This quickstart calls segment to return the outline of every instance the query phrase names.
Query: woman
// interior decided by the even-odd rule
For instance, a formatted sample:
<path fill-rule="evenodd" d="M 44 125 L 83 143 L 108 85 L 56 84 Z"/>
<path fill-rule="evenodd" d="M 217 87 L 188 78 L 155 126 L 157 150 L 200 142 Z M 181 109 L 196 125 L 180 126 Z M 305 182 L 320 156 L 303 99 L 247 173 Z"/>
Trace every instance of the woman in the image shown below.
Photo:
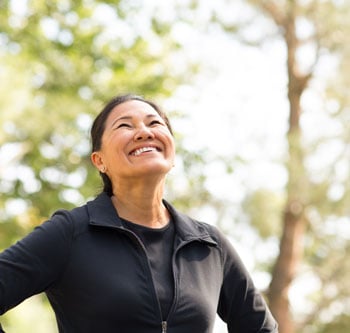
<path fill-rule="evenodd" d="M 52 217 L 15 245 L 4 251 L 0 257 L 0 315 L 28 297 L 41 292 L 46 293 L 56 315 L 59 332 L 80 333 L 94 332 L 133 333 L 211 333 L 217 312 L 226 323 L 230 333 L 277 332 L 277 326 L 261 296 L 255 288 L 247 272 L 229 241 L 215 227 L 194 220 L 178 211 L 163 199 L 164 182 L 167 174 L 174 164 L 175 148 L 171 127 L 167 117 L 154 103 L 133 95 L 122 95 L 111 100 L 94 121 L 91 132 L 92 142 L 91 160 L 100 173 L 104 183 L 103 192 L 92 201 L 71 211 L 57 211 Z"/>

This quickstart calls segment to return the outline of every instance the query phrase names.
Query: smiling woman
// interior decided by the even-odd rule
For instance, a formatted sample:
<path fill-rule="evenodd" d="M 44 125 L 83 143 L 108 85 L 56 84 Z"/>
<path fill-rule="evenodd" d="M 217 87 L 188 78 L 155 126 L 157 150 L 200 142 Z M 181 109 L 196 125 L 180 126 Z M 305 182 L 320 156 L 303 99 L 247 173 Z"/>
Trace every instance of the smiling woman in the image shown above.
<path fill-rule="evenodd" d="M 174 163 L 175 147 L 171 126 L 167 117 L 156 104 L 141 97 L 132 95 L 123 95 L 112 99 L 95 119 L 91 129 L 92 147 L 91 161 L 101 174 L 104 185 L 103 191 L 94 200 L 70 211 L 57 211 L 52 217 L 19 242 L 0 254 L 0 315 L 32 295 L 45 292 L 55 313 L 59 331 L 64 333 L 113 332 L 173 333 L 212 332 L 217 313 L 227 324 L 227 331 L 231 333 L 278 332 L 276 323 L 235 250 L 223 234 L 215 226 L 197 221 L 179 212 L 163 198 L 165 180 Z"/>
<path fill-rule="evenodd" d="M 92 128 L 93 138 L 97 138 L 98 142 L 92 145 L 99 147 L 92 152 L 92 162 L 98 168 L 109 185 L 114 183 L 115 187 L 109 188 L 115 197 L 125 197 L 125 193 L 130 193 L 130 189 L 134 188 L 130 183 L 133 178 L 137 193 L 145 193 L 149 190 L 154 191 L 148 183 L 152 177 L 163 178 L 173 166 L 175 152 L 174 141 L 168 119 L 159 108 L 138 99 L 127 99 L 133 96 L 125 96 L 118 98 L 102 111 L 101 115 L 96 120 Z M 159 182 L 156 192 L 160 191 L 160 197 L 162 197 L 163 183 Z M 102 128 L 99 122 L 104 120 Z M 140 189 L 143 183 L 145 188 Z M 124 193 L 118 196 L 117 192 Z"/>

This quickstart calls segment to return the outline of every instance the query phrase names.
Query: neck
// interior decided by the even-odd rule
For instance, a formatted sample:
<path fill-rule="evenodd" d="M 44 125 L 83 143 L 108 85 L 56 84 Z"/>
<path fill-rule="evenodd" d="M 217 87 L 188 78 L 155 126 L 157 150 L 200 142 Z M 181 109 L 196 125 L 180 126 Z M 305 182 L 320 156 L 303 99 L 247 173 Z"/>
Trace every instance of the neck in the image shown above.
<path fill-rule="evenodd" d="M 153 228 L 160 228 L 166 225 L 169 220 L 169 214 L 162 201 L 163 195 L 164 182 L 153 187 L 149 184 L 140 183 L 132 184 L 129 182 L 126 184 L 119 184 L 114 187 L 112 201 L 117 211 L 119 216 L 134 223 Z"/>

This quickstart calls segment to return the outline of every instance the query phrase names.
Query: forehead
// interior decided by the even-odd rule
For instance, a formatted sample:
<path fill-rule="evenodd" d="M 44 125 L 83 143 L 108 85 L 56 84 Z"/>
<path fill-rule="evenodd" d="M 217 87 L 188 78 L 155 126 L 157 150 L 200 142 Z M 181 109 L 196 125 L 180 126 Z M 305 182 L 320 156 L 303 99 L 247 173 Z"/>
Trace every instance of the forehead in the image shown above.
<path fill-rule="evenodd" d="M 107 120 L 107 122 L 113 122 L 120 118 L 125 116 L 129 117 L 148 116 L 159 116 L 158 112 L 150 105 L 149 104 L 142 101 L 134 100 L 130 100 L 118 105 L 113 108 Z"/>

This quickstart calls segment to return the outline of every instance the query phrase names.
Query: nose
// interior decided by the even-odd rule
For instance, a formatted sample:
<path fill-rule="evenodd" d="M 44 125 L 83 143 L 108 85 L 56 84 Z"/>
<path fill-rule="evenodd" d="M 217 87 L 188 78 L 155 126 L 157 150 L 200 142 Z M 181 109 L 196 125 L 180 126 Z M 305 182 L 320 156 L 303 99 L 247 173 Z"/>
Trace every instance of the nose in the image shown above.
<path fill-rule="evenodd" d="M 153 139 L 154 138 L 154 134 L 151 129 L 144 125 L 140 127 L 135 134 L 134 139 L 136 141 L 140 141 Z"/>

